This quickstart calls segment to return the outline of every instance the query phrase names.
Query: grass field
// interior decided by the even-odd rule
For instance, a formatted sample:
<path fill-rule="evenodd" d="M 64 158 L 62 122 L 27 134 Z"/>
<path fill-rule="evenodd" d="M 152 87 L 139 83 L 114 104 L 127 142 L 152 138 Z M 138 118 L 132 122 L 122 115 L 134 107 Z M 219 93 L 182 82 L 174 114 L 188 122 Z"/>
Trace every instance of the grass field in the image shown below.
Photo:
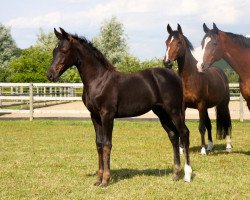
<path fill-rule="evenodd" d="M 191 162 L 194 173 L 192 183 L 185 183 L 182 179 L 176 182 L 172 182 L 172 148 L 168 138 L 158 122 L 134 121 L 116 121 L 113 136 L 113 147 L 111 157 L 111 184 L 105 189 L 93 185 L 96 179 L 97 159 L 94 130 L 90 121 L 56 121 L 36 120 L 32 122 L 23 120 L 9 121 L 0 121 L 0 199 L 123 199 L 176 199 L 180 200 L 225 199 L 250 199 L 250 122 L 233 122 L 233 152 L 229 154 L 225 152 L 225 142 L 214 139 L 215 150 L 207 156 L 200 156 L 200 137 L 197 130 L 198 122 L 187 122 L 191 135 Z M 185 160 L 182 155 L 182 167 Z M 213 130 L 215 125 L 213 121 Z"/>

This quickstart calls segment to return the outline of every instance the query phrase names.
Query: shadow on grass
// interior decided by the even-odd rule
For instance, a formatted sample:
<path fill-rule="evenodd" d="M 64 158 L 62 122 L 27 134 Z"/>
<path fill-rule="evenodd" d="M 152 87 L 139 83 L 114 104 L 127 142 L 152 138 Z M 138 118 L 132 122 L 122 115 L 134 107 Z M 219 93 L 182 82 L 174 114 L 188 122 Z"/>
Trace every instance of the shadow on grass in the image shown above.
<path fill-rule="evenodd" d="M 213 155 L 228 154 L 244 154 L 248 156 L 250 155 L 250 151 L 234 151 L 234 149 L 232 149 L 232 152 L 227 152 L 225 148 L 226 148 L 226 144 L 215 144 L 213 150 L 213 151 L 208 153 L 209 155 Z M 200 153 L 201 147 L 202 146 L 192 146 L 194 147 L 190 147 L 190 152 L 199 153 Z"/>
<path fill-rule="evenodd" d="M 110 184 L 119 182 L 119 181 L 128 179 L 132 179 L 133 177 L 140 176 L 149 176 L 162 177 L 168 175 L 172 175 L 172 169 L 147 169 L 143 170 L 135 169 L 130 169 L 124 168 L 126 169 L 111 169 L 111 179 Z M 89 176 L 97 176 L 97 171 L 96 173 L 86 175 Z M 181 177 L 182 173 L 182 171 L 180 174 Z"/>

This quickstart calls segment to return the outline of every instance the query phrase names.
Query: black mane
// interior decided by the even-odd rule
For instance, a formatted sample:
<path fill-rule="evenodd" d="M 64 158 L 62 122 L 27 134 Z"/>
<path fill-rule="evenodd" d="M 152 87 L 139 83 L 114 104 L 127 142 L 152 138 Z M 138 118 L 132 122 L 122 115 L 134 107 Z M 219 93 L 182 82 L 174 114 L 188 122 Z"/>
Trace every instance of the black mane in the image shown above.
<path fill-rule="evenodd" d="M 95 57 L 103 66 L 109 70 L 115 70 L 115 68 L 107 59 L 101 52 L 101 51 L 96 48 L 92 43 L 93 42 L 88 41 L 85 37 L 81 36 L 80 38 L 77 34 L 73 35 L 71 33 L 71 37 L 72 37 L 82 44 L 83 45 L 88 49 L 90 53 L 92 53 Z"/>

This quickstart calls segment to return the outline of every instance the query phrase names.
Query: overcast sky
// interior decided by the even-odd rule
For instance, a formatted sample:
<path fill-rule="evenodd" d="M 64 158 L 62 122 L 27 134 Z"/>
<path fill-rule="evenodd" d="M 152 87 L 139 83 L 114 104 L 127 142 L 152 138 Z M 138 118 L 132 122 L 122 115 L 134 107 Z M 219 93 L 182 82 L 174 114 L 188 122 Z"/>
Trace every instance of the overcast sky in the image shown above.
<path fill-rule="evenodd" d="M 66 31 L 87 37 L 90 40 L 99 33 L 99 29 L 104 19 L 110 19 L 112 15 L 116 16 L 120 22 L 124 25 L 125 31 L 128 37 L 128 42 L 131 53 L 143 60 L 158 57 L 163 57 L 165 52 L 165 41 L 168 35 L 166 28 L 168 22 L 175 30 L 178 22 L 182 26 L 182 30 L 195 47 L 200 46 L 201 39 L 204 35 L 202 28 L 203 22 L 207 23 L 208 27 L 212 27 L 212 22 L 216 23 L 218 28 L 225 31 L 246 35 L 250 34 L 250 0 L 153 0 L 57 0 L 0 0 L 1 4 L 0 9 L 0 23 L 11 27 L 12 35 L 17 44 L 20 48 L 27 48 L 35 43 L 40 27 L 46 31 L 53 31 L 53 28 L 63 27 Z"/>

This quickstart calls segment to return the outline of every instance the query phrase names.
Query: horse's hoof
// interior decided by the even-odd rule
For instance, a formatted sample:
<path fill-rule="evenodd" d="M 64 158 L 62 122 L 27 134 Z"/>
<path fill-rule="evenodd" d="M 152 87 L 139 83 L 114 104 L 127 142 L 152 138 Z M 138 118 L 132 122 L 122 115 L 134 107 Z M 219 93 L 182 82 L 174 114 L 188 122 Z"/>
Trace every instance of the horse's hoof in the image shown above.
<path fill-rule="evenodd" d="M 226 152 L 231 153 L 233 149 L 234 148 L 226 148 Z"/>
<path fill-rule="evenodd" d="M 108 183 L 101 183 L 99 186 L 102 188 L 106 188 L 108 185 Z"/>
<path fill-rule="evenodd" d="M 210 141 L 208 141 L 207 150 L 208 151 L 212 151 L 214 146 L 212 142 Z"/>
<path fill-rule="evenodd" d="M 94 184 L 94 186 L 99 186 L 101 183 L 101 181 L 96 181 Z"/>
<path fill-rule="evenodd" d="M 202 147 L 201 152 L 200 154 L 203 155 L 207 155 L 207 153 L 205 147 Z"/>
<path fill-rule="evenodd" d="M 179 177 L 177 174 L 174 174 L 172 177 L 173 182 L 174 181 L 178 181 Z"/>

